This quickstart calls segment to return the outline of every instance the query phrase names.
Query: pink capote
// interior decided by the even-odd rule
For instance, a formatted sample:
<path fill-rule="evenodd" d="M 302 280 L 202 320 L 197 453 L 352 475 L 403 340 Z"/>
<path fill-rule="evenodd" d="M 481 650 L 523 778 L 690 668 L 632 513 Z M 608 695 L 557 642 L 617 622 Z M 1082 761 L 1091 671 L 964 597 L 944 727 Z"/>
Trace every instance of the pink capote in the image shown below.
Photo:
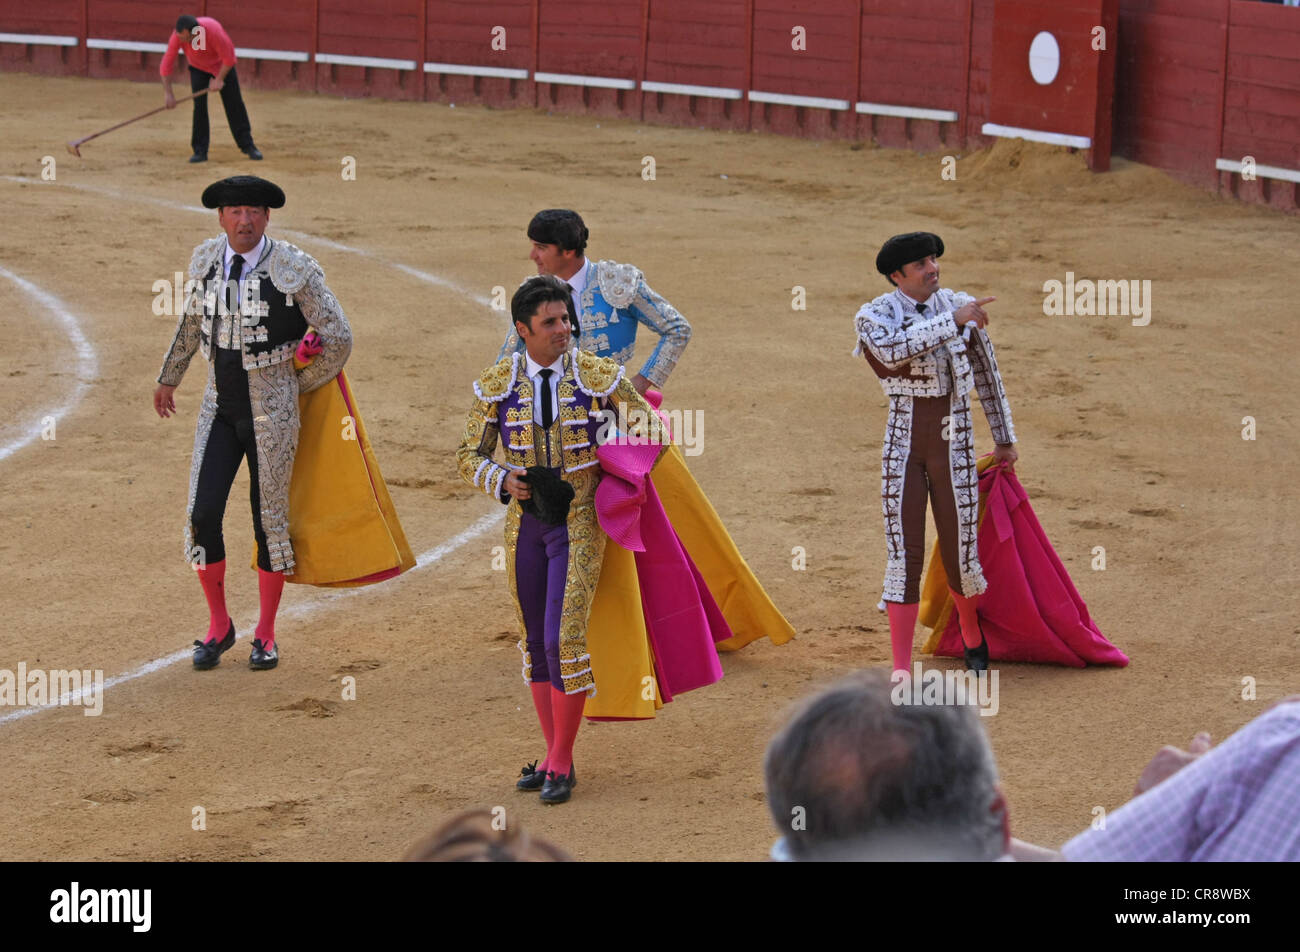
<path fill-rule="evenodd" d="M 979 477 L 979 486 L 986 503 L 978 534 L 979 557 L 989 589 L 980 596 L 978 611 L 992 659 L 1057 664 L 1078 667 L 1095 664 L 1128 665 L 1129 658 L 1105 638 L 1089 616 L 1088 610 L 1040 525 L 1016 476 L 1001 465 L 990 465 Z M 961 657 L 963 646 L 957 613 L 953 611 L 934 651 L 935 656 Z"/>
<path fill-rule="evenodd" d="M 705 582 L 669 522 L 649 475 L 664 446 L 612 441 L 597 447 L 597 456 L 604 473 L 595 495 L 597 519 L 611 541 L 634 552 L 643 613 L 662 701 L 669 702 L 673 695 L 717 682 L 723 674 L 715 645 L 733 635 Z M 656 393 L 647 394 L 657 409 Z"/>

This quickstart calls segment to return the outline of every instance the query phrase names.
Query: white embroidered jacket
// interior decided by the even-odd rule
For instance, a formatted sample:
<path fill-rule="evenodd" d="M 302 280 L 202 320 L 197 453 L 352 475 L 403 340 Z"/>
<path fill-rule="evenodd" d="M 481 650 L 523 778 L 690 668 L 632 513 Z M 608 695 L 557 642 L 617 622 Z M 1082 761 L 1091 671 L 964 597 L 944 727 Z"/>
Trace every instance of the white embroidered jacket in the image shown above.
<path fill-rule="evenodd" d="M 964 395 L 975 389 L 982 404 L 995 442 L 1002 445 L 1016 442 L 1009 405 L 996 362 L 993 346 L 985 331 L 968 324 L 959 329 L 952 313 L 974 300 L 970 295 L 941 288 L 925 302 L 928 314 L 921 316 L 908 298 L 896 290 L 863 305 L 854 319 L 858 342 L 853 352 L 856 357 L 866 352 L 895 375 L 879 377 L 885 395 L 931 396 Z"/>

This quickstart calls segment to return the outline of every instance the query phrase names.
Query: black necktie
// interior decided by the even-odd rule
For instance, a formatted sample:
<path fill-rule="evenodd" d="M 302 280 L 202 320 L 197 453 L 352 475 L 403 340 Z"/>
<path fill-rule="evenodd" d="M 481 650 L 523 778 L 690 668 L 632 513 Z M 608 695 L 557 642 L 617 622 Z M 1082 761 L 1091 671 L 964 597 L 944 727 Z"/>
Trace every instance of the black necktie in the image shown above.
<path fill-rule="evenodd" d="M 549 384 L 549 380 L 553 372 L 550 368 L 539 370 L 541 393 L 541 409 L 542 425 L 544 429 L 549 429 L 553 423 L 554 415 L 551 388 Z"/>
<path fill-rule="evenodd" d="M 917 304 L 916 309 L 919 316 L 923 318 L 925 316 L 926 306 L 925 304 Z"/>
<path fill-rule="evenodd" d="M 226 300 L 228 313 L 234 316 L 238 311 L 238 284 L 242 274 L 244 259 L 241 255 L 237 254 L 232 257 L 228 282 L 226 286 Z"/>

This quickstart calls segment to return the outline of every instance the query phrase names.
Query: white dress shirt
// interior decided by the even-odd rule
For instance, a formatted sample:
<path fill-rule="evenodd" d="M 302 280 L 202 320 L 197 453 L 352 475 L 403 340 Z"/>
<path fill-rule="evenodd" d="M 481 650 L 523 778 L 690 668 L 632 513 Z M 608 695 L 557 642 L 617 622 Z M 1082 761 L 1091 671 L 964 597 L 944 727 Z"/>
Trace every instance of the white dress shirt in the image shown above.
<path fill-rule="evenodd" d="M 572 298 L 575 314 L 578 315 L 580 325 L 582 312 L 580 302 L 582 293 L 585 289 L 587 281 L 588 260 L 584 257 L 577 272 L 567 279 L 563 279 L 572 289 Z"/>
<path fill-rule="evenodd" d="M 553 421 L 559 419 L 560 413 L 560 407 L 558 393 L 558 383 L 562 375 L 564 362 L 564 355 L 560 356 L 554 363 L 546 367 L 538 363 L 525 350 L 526 368 L 526 373 L 532 382 L 534 394 L 533 405 L 533 420 L 539 427 L 542 423 L 541 410 L 541 383 L 540 370 L 549 369 L 553 371 L 549 381 L 551 391 L 553 414 Z"/>

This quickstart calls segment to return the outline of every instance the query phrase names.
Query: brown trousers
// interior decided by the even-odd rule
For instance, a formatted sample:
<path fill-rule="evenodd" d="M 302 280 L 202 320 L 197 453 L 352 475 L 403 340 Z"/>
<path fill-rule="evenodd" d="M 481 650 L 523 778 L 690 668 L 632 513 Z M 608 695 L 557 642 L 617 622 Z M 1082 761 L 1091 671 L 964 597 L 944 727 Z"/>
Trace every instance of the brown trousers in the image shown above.
<path fill-rule="evenodd" d="M 907 581 L 904 603 L 917 602 L 925 554 L 925 519 L 928 494 L 939 539 L 941 559 L 950 580 L 961 579 L 960 561 L 958 557 L 958 512 L 952 484 L 948 441 L 943 438 L 943 417 L 950 415 L 950 400 L 945 397 L 913 397 L 913 421 L 911 445 L 903 482 L 902 514 Z"/>
<path fill-rule="evenodd" d="M 974 595 L 985 588 L 978 560 L 976 519 L 978 491 L 974 465 L 969 404 L 965 399 L 952 400 L 948 395 L 937 397 L 892 398 L 901 404 L 891 408 L 890 424 L 885 440 L 883 496 L 889 564 L 886 575 L 884 600 L 906 604 L 918 602 L 925 555 L 925 520 L 927 498 L 932 508 L 939 539 L 940 555 L 951 587 L 965 595 Z M 910 400 L 910 412 L 902 403 Z"/>

